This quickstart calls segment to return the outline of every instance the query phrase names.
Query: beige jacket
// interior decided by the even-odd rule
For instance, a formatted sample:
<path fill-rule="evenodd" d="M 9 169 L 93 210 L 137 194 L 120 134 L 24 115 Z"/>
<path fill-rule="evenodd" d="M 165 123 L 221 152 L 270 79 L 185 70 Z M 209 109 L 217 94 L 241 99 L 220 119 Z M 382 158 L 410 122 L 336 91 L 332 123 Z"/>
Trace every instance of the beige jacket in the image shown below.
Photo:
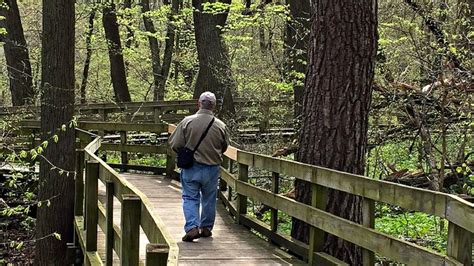
<path fill-rule="evenodd" d="M 175 130 L 169 138 L 169 144 L 176 153 L 179 148 L 186 147 L 193 150 L 202 135 L 214 116 L 212 111 L 204 109 L 200 109 L 196 114 L 186 117 L 180 122 Z M 222 155 L 226 150 L 229 144 L 229 140 L 225 124 L 219 119 L 216 118 L 208 133 L 198 148 L 194 155 L 195 161 L 202 164 L 211 165 L 219 165 L 222 161 Z"/>

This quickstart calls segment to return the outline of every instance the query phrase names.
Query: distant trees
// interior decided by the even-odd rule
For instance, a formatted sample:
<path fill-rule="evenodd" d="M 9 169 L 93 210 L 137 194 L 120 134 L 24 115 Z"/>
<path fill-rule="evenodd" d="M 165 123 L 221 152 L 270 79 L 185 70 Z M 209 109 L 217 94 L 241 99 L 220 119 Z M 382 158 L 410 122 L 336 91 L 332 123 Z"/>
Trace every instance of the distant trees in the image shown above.
<path fill-rule="evenodd" d="M 4 52 L 7 64 L 7 68 L 9 80 L 9 84 L 12 98 L 12 104 L 16 106 L 34 102 L 34 92 L 32 78 L 32 71 L 29 57 L 29 53 L 23 30 L 21 19 L 18 7 L 17 0 L 5 0 L 0 3 L 0 16 L 4 16 L 4 19 L 0 19 L 0 27 L 6 29 L 7 33 L 4 35 L 0 35 L 0 41 L 4 42 Z"/>
<path fill-rule="evenodd" d="M 75 167 L 75 133 L 73 129 L 57 130 L 68 124 L 73 120 L 75 87 L 74 83 L 75 77 L 74 73 L 75 55 L 75 0 L 43 0 L 43 21 L 41 94 L 41 130 L 43 139 L 50 139 L 53 134 L 58 134 L 57 143 L 51 140 L 41 155 L 40 164 L 40 174 L 38 200 L 43 203 L 42 207 L 38 208 L 36 230 L 36 265 L 64 265 L 66 260 L 67 243 L 73 240 L 73 228 L 74 180 L 73 176 Z M 53 233 L 58 233 L 61 239 L 59 240 L 52 236 Z"/>
<path fill-rule="evenodd" d="M 199 63 L 199 71 L 194 86 L 194 92 L 193 97 L 198 98 L 201 93 L 205 91 L 213 91 L 218 99 L 218 111 L 225 113 L 235 113 L 232 94 L 236 89 L 237 85 L 232 74 L 228 52 L 222 39 L 222 27 L 224 27 L 228 16 L 228 10 L 224 11 L 213 11 L 212 5 L 209 5 L 207 10 L 204 9 L 204 3 L 212 4 L 216 1 L 204 0 L 193 0 L 192 4 L 195 9 L 193 15 L 194 21 L 196 45 Z M 230 4 L 232 0 L 221 0 L 217 2 L 225 4 Z"/>
<path fill-rule="evenodd" d="M 302 124 L 299 139 L 300 146 L 296 157 L 298 161 L 352 173 L 364 174 L 365 156 L 367 143 L 368 118 L 374 74 L 375 59 L 377 48 L 377 0 L 364 1 L 318 0 L 312 2 L 313 16 L 308 54 L 309 61 L 306 74 L 302 113 Z M 329 191 L 327 210 L 332 213 L 356 222 L 361 222 L 361 198 L 341 192 Z M 361 265 L 361 251 L 349 243 L 330 235 L 324 247 L 326 252 L 353 265 Z M 310 187 L 305 181 L 297 181 L 295 185 L 296 191 L 296 199 L 310 204 L 311 196 Z M 292 236 L 307 242 L 308 227 L 301 222 L 295 220 L 292 229 Z"/>

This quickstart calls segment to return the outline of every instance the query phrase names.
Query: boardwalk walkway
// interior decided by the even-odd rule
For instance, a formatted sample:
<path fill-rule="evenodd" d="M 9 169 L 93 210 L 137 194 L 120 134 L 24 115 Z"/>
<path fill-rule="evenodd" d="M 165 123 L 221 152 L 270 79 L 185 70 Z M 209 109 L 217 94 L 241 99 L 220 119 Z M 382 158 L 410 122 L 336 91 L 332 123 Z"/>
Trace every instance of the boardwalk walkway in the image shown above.
<path fill-rule="evenodd" d="M 273 245 L 253 234 L 242 226 L 235 223 L 221 202 L 217 204 L 216 224 L 211 238 L 201 238 L 192 243 L 182 242 L 184 219 L 182 211 L 180 183 L 162 176 L 125 173 L 121 175 L 146 195 L 154 206 L 155 213 L 161 217 L 167 228 L 179 246 L 179 265 L 301 265 L 306 264 Z M 144 262 L 145 254 L 146 237 L 142 231 L 140 249 L 141 262 Z M 114 223 L 120 224 L 120 205 L 116 199 L 114 215 Z M 99 241 L 99 253 L 103 253 L 104 246 L 100 246 L 103 242 Z M 106 195 L 103 186 L 100 190 L 100 195 Z M 118 257 L 115 256 L 114 264 L 118 264 Z M 105 258 L 105 254 L 101 254 L 101 258 Z"/>

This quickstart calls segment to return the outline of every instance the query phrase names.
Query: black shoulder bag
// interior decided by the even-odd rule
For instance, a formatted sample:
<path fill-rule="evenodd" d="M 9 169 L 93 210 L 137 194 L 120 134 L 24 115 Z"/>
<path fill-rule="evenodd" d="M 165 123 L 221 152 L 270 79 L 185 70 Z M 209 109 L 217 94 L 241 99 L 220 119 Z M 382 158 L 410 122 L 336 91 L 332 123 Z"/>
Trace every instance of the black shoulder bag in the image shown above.
<path fill-rule="evenodd" d="M 197 150 L 203 140 L 206 136 L 209 130 L 213 124 L 215 120 L 214 116 L 205 131 L 201 136 L 201 137 L 193 150 L 190 149 L 186 147 L 180 148 L 178 149 L 177 156 L 177 166 L 182 169 L 188 169 L 192 167 L 194 162 L 194 154 Z"/>

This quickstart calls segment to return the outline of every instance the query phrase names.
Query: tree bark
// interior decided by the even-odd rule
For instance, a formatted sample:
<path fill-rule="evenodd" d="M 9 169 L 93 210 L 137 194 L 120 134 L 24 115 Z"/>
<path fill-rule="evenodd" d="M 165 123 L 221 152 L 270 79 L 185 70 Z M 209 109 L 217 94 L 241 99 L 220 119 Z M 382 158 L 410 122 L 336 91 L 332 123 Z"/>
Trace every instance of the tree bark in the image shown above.
<path fill-rule="evenodd" d="M 58 142 L 50 141 L 40 160 L 40 174 L 38 200 L 44 204 L 38 210 L 37 215 L 36 236 L 38 240 L 36 244 L 36 265 L 64 265 L 66 261 L 67 243 L 73 240 L 74 171 L 75 167 L 75 133 L 73 128 L 68 128 L 59 134 Z M 73 119 L 75 94 L 74 80 L 75 46 L 75 0 L 43 0 L 43 37 L 42 41 L 41 122 L 41 130 L 43 139 L 49 139 L 63 124 L 67 124 Z M 61 241 L 50 235 L 55 232 L 60 233 Z M 70 174 L 60 174 L 59 168 L 72 173 Z M 47 200 L 52 204 L 47 208 Z M 57 169 L 51 170 L 53 164 Z"/>
<path fill-rule="evenodd" d="M 109 56 L 110 64 L 110 70 L 112 82 L 115 94 L 116 102 L 130 102 L 131 99 L 128 87 L 123 55 L 119 31 L 119 26 L 117 22 L 117 17 L 116 13 L 115 4 L 111 3 L 105 3 L 103 10 L 103 24 L 105 32 L 105 36 L 108 43 Z"/>
<path fill-rule="evenodd" d="M 91 59 L 92 53 L 91 40 L 94 30 L 94 21 L 96 13 L 96 9 L 94 6 L 89 16 L 88 27 L 88 32 L 86 36 L 86 57 L 83 70 L 81 87 L 80 88 L 80 99 L 81 103 L 86 103 L 86 90 L 88 79 Z"/>
<path fill-rule="evenodd" d="M 174 17 L 178 12 L 179 8 L 179 0 L 172 0 L 171 5 L 171 11 L 168 17 L 167 34 L 166 33 L 165 48 L 163 58 L 163 65 L 161 65 L 159 46 L 156 37 L 152 36 L 148 36 L 151 54 L 153 75 L 154 80 L 153 85 L 154 97 L 154 101 L 163 101 L 164 99 L 166 81 L 169 75 L 171 64 L 176 33 L 174 23 L 173 25 Z M 147 13 L 150 11 L 150 7 L 149 0 L 142 0 L 142 9 L 144 25 L 146 31 L 152 34 L 157 34 L 152 20 Z M 165 4 L 170 4 L 167 0 Z"/>
<path fill-rule="evenodd" d="M 307 51 L 308 41 L 311 22 L 310 21 L 310 0 L 287 0 L 287 4 L 289 8 L 291 20 L 288 19 L 285 30 L 285 50 L 287 61 L 286 71 L 288 80 L 293 84 L 294 96 L 294 116 L 296 120 L 300 120 L 303 98 L 303 94 L 304 86 L 302 80 L 298 75 L 306 73 Z"/>
<path fill-rule="evenodd" d="M 9 79 L 9 83 L 12 99 L 12 105 L 17 106 L 35 102 L 34 101 L 34 92 L 32 78 L 32 72 L 27 45 L 25 38 L 18 6 L 16 0 L 4 0 L 4 7 L 0 7 L 0 16 L 4 16 L 4 19 L 0 20 L 0 27 L 6 29 L 7 31 L 6 35 L 0 36 L 0 41 L 4 42 L 4 51 L 6 60 Z"/>
<path fill-rule="evenodd" d="M 377 49 L 377 0 L 365 1 L 318 0 L 312 2 L 313 16 L 308 54 L 309 62 L 306 74 L 302 114 L 302 125 L 299 137 L 300 146 L 296 156 L 298 161 L 357 174 L 364 174 L 364 159 L 367 143 L 368 117 L 373 81 L 375 57 Z M 361 222 L 361 201 L 359 197 L 336 191 L 329 191 L 326 211 L 356 222 Z M 332 236 L 327 236 L 324 251 L 352 265 L 361 265 L 361 250 L 354 245 Z M 299 181 L 295 183 L 296 199 L 306 203 L 310 203 L 310 186 L 305 182 Z M 300 221 L 293 221 L 292 236 L 307 242 L 308 226 Z"/>
<path fill-rule="evenodd" d="M 218 101 L 217 112 L 221 113 L 225 115 L 235 113 L 233 101 L 232 92 L 236 90 L 236 83 L 232 76 L 228 52 L 222 39 L 220 27 L 224 27 L 229 12 L 217 14 L 213 14 L 209 12 L 203 12 L 203 3 L 214 2 L 207 0 L 193 0 L 192 3 L 195 10 L 193 14 L 195 30 L 195 35 L 199 64 L 199 69 L 194 88 L 194 98 L 198 98 L 201 93 L 205 91 L 211 91 L 215 93 Z M 230 4 L 232 0 L 221 0 L 221 3 Z"/>

